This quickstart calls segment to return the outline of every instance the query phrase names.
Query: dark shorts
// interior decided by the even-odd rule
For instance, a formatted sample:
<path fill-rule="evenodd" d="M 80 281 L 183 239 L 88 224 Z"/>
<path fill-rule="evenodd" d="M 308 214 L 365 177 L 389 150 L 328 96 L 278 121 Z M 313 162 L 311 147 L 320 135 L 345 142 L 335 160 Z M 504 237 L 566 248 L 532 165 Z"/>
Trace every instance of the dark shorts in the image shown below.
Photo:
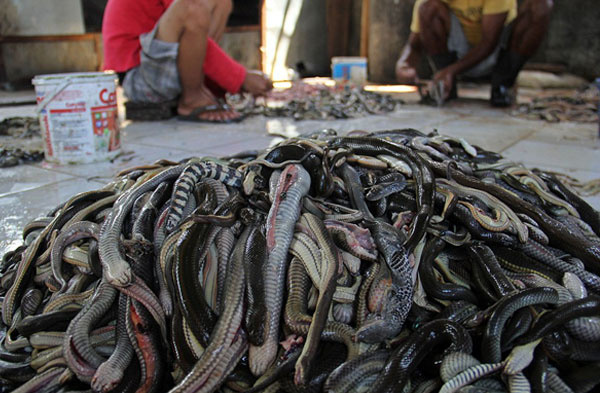
<path fill-rule="evenodd" d="M 498 44 L 493 52 L 486 58 L 462 74 L 469 77 L 476 78 L 490 75 L 497 61 L 500 50 L 508 47 L 514 21 L 513 21 L 506 25 L 505 25 Z M 450 14 L 451 18 L 451 25 L 447 43 L 449 51 L 455 51 L 459 59 L 465 56 L 471 47 L 466 37 L 459 21 L 455 14 L 451 10 Z"/>
<path fill-rule="evenodd" d="M 161 102 L 175 99 L 181 94 L 181 86 L 177 66 L 177 56 L 179 43 L 165 42 L 155 38 L 158 24 L 153 30 L 140 36 L 141 49 L 140 56 L 141 61 L 140 65 L 128 71 L 126 74 L 122 84 L 125 96 L 130 100 L 144 102 Z"/>

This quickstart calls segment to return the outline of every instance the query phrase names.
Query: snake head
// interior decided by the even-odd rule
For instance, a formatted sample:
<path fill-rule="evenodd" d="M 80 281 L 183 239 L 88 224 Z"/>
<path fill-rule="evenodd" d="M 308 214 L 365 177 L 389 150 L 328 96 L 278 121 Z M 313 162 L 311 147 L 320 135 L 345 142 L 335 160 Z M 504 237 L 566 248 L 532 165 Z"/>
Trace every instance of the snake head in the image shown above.
<path fill-rule="evenodd" d="M 249 358 L 249 366 L 253 375 L 258 376 L 263 375 L 276 358 L 278 342 L 268 338 L 262 346 L 258 346 L 250 345 L 248 354 Z"/>
<path fill-rule="evenodd" d="M 265 332 L 265 328 L 264 313 L 257 312 L 256 310 L 248 310 L 246 317 L 246 328 L 248 335 L 249 341 L 254 345 L 259 346 L 264 343 Z"/>
<path fill-rule="evenodd" d="M 386 284 L 382 296 L 382 301 L 381 308 L 376 314 L 372 314 L 368 317 L 367 321 L 357 332 L 354 338 L 357 341 L 368 343 L 378 343 L 396 336 L 401 330 L 412 303 L 412 288 L 406 288 L 393 283 Z"/>
<path fill-rule="evenodd" d="M 254 168 L 250 168 L 246 173 L 246 174 L 243 179 L 242 185 L 243 187 L 243 191 L 245 195 L 251 195 L 257 185 L 255 179 L 259 176 L 258 171 Z"/>
<path fill-rule="evenodd" d="M 533 359 L 535 347 L 542 341 L 542 338 L 536 340 L 526 344 L 519 346 L 514 347 L 506 358 L 504 363 L 505 363 L 503 374 L 507 375 L 515 375 L 519 373 L 529 365 Z"/>
<path fill-rule="evenodd" d="M 307 381 L 307 377 L 310 367 L 306 358 L 301 358 L 296 364 L 295 372 L 294 377 L 294 384 L 297 386 L 304 386 Z"/>
<path fill-rule="evenodd" d="M 137 234 L 130 239 L 125 239 L 122 243 L 124 252 L 129 258 L 134 259 L 138 259 L 144 256 L 150 255 L 150 253 L 154 252 L 154 244 L 148 240 L 141 235 Z"/>
<path fill-rule="evenodd" d="M 104 277 L 108 283 L 116 287 L 123 287 L 127 286 L 131 284 L 133 279 L 133 275 L 130 267 L 127 263 L 123 261 L 123 263 L 108 265 L 104 270 Z"/>
<path fill-rule="evenodd" d="M 389 333 L 389 327 L 387 323 L 383 318 L 379 317 L 375 317 L 366 322 L 356 333 L 356 334 L 353 338 L 355 342 L 374 343 L 379 343 L 384 341 L 388 337 Z"/>
<path fill-rule="evenodd" d="M 103 392 L 101 393 L 112 391 L 121 381 L 123 377 L 123 370 L 122 370 L 107 362 L 103 362 L 98 368 L 96 372 L 91 381 L 91 386 L 94 392 Z"/>

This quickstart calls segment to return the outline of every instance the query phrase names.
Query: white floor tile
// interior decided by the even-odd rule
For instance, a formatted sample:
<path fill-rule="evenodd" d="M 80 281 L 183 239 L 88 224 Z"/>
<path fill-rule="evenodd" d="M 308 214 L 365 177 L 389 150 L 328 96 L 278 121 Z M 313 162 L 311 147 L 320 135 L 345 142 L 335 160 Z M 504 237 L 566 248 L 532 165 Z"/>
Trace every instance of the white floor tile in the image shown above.
<path fill-rule="evenodd" d="M 437 128 L 439 133 L 456 137 L 462 137 L 472 144 L 477 145 L 487 150 L 501 152 L 505 149 L 531 134 L 534 130 L 525 122 L 508 118 L 497 119 L 485 117 L 466 116 L 459 119 L 449 121 L 439 125 Z"/>
<path fill-rule="evenodd" d="M 76 194 L 82 192 L 101 188 L 104 183 L 93 181 L 86 181 L 82 179 L 72 179 L 65 180 L 15 194 L 0 197 L 0 255 L 7 251 L 16 247 L 23 241 L 21 236 L 24 225 L 38 217 L 45 216 L 53 209 L 60 204 L 63 203 Z"/>
<path fill-rule="evenodd" d="M 70 178 L 71 176 L 53 171 L 40 168 L 30 165 L 21 165 L 19 166 L 4 168 L 0 168 L 0 197 L 25 191 L 41 187 L 48 184 L 64 180 Z"/>
<path fill-rule="evenodd" d="M 596 143 L 600 144 L 598 134 L 598 125 L 589 123 L 575 123 L 571 122 L 567 123 L 545 123 L 535 122 L 537 129 L 528 139 L 550 143 L 579 145 L 584 144 Z"/>
<path fill-rule="evenodd" d="M 11 117 L 21 117 L 26 116 L 37 117 L 36 109 L 37 109 L 36 105 L 26 105 L 22 106 L 15 106 L 3 107 L 0 113 L 0 120 Z"/>
<path fill-rule="evenodd" d="M 38 165 L 46 169 L 85 178 L 100 178 L 106 181 L 122 170 L 136 166 L 150 164 L 159 159 L 166 159 L 174 161 L 178 161 L 193 155 L 188 151 L 170 148 L 163 148 L 152 146 L 143 145 L 135 143 L 130 143 L 123 147 L 122 155 L 113 160 L 113 162 L 107 161 L 95 163 L 79 165 L 61 165 L 44 162 Z"/>
<path fill-rule="evenodd" d="M 502 152 L 503 156 L 514 161 L 519 161 L 542 166 L 551 166 L 569 169 L 591 171 L 600 171 L 600 144 L 594 142 L 584 145 L 561 144 L 527 140 L 519 142 Z"/>
<path fill-rule="evenodd" d="M 148 146 L 179 149 L 190 151 L 198 151 L 205 150 L 213 146 L 220 145 L 230 142 L 235 143 L 249 138 L 257 134 L 256 132 L 251 132 L 240 124 L 230 125 L 219 125 L 199 123 L 192 123 L 182 126 L 178 124 L 175 128 L 165 130 L 163 133 L 156 135 L 135 139 L 135 143 Z M 266 134 L 266 130 L 263 127 L 262 134 Z"/>

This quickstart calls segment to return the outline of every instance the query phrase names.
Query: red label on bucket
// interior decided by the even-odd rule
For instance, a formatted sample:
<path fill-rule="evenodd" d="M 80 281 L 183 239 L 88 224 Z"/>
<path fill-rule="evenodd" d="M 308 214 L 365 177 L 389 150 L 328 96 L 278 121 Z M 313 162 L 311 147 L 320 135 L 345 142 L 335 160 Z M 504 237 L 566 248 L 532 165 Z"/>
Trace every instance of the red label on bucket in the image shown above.
<path fill-rule="evenodd" d="M 94 133 L 99 139 L 100 147 L 103 148 L 107 148 L 109 152 L 120 148 L 120 142 L 117 107 L 116 104 L 105 107 L 97 107 L 93 108 L 91 113 Z"/>
<path fill-rule="evenodd" d="M 106 104 L 115 104 L 116 106 L 116 93 L 115 91 L 109 92 L 108 89 L 102 89 L 99 96 L 100 101 Z"/>
<path fill-rule="evenodd" d="M 48 154 L 52 155 L 53 154 L 52 145 L 50 138 L 49 126 L 48 121 L 48 115 L 43 115 L 42 122 L 43 127 L 41 128 L 44 130 L 45 144 L 45 151 L 49 153 Z"/>

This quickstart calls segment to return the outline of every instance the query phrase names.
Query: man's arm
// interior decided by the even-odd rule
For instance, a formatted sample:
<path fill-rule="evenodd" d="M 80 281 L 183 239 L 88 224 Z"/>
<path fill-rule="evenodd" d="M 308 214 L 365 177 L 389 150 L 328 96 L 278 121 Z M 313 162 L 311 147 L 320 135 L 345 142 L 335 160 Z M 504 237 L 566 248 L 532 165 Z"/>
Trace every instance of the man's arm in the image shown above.
<path fill-rule="evenodd" d="M 246 68 L 236 61 L 223 51 L 215 41 L 208 37 L 205 60 L 203 66 L 203 71 L 206 77 L 212 80 L 223 89 L 231 93 L 238 93 L 246 77 Z"/>
<path fill-rule="evenodd" d="M 242 90 L 246 91 L 254 95 L 262 95 L 272 89 L 272 83 L 269 78 L 261 72 L 253 71 L 248 71 L 241 65 L 224 52 L 219 46 L 217 42 L 225 31 L 226 23 L 233 6 L 232 0 L 213 0 L 214 9 L 213 18 L 209 27 L 209 35 L 205 60 L 203 68 L 206 77 L 214 82 L 225 90 L 232 93 L 236 93 Z"/>
<path fill-rule="evenodd" d="M 237 93 L 241 90 L 248 92 L 254 95 L 262 95 L 272 89 L 272 82 L 266 75 L 261 72 L 255 71 L 249 71 L 243 66 L 232 58 L 220 48 L 216 42 L 208 37 L 205 60 L 203 66 L 203 71 L 206 77 L 211 80 L 224 90 L 231 93 Z"/>
<path fill-rule="evenodd" d="M 474 66 L 491 54 L 496 47 L 500 38 L 506 18 L 508 13 L 499 13 L 497 14 L 491 14 L 483 15 L 482 20 L 482 37 L 480 42 L 475 46 L 461 59 L 449 66 L 437 72 L 434 76 L 434 81 L 444 81 L 445 92 L 449 94 L 454 79 L 458 74 L 467 70 Z"/>
<path fill-rule="evenodd" d="M 400 58 L 397 60 L 395 68 L 396 78 L 399 83 L 404 83 L 411 84 L 417 82 L 417 77 L 416 68 L 420 60 L 422 49 L 422 47 L 418 33 L 411 32 L 408 41 L 402 51 Z"/>

